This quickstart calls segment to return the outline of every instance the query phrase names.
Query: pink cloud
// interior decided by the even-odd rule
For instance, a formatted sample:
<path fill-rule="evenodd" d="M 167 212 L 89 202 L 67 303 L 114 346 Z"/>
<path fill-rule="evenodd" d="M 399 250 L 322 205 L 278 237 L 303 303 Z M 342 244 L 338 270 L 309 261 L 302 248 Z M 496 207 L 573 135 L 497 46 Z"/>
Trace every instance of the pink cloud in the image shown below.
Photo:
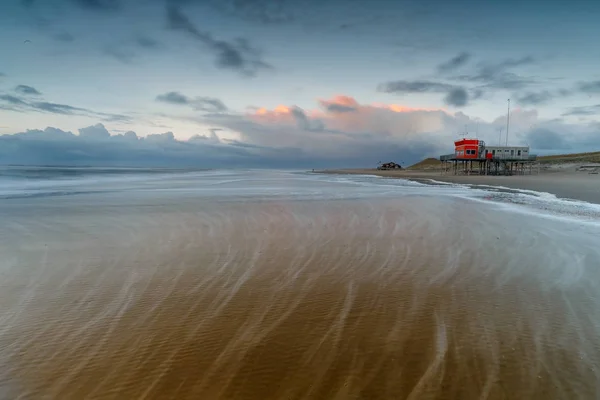
<path fill-rule="evenodd" d="M 299 116 L 304 115 L 309 119 L 321 121 L 325 129 L 340 131 L 350 133 L 377 133 L 389 136 L 402 136 L 413 133 L 438 131 L 442 129 L 444 116 L 448 115 L 445 110 L 432 108 L 419 108 L 396 104 L 385 104 L 381 103 L 369 104 L 360 104 L 355 98 L 344 95 L 338 95 L 328 99 L 318 99 L 319 108 L 304 110 L 296 106 L 280 105 L 273 109 L 260 108 L 248 114 L 248 118 L 255 122 L 266 125 L 274 124 L 288 126 L 292 126 L 298 123 Z"/>

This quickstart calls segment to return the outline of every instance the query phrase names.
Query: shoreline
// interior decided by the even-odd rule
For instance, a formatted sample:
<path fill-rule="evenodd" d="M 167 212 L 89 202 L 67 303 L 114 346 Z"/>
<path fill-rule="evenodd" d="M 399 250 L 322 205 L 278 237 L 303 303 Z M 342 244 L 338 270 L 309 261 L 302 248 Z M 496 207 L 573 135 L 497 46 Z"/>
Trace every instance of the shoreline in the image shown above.
<path fill-rule="evenodd" d="M 479 175 L 443 175 L 438 171 L 409 171 L 405 170 L 387 171 L 382 171 L 374 169 L 337 169 L 335 170 L 327 170 L 315 171 L 315 173 L 338 175 L 371 175 L 388 178 L 405 179 L 424 183 L 428 180 L 433 180 L 441 182 L 479 186 L 499 186 L 511 189 L 550 193 L 560 198 L 583 201 L 591 203 L 600 204 L 600 175 L 589 174 L 583 171 L 566 170 L 554 171 L 542 171 L 538 174 L 528 175 L 498 176 L 489 175 L 485 176 Z"/>

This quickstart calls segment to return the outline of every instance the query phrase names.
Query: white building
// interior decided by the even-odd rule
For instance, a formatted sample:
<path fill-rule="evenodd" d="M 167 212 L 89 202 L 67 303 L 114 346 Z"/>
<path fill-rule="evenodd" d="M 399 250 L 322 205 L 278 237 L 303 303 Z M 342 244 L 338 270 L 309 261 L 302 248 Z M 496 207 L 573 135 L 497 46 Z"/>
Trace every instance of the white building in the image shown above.
<path fill-rule="evenodd" d="M 491 153 L 491 158 L 494 159 L 526 160 L 528 160 L 530 155 L 529 151 L 529 147 L 523 146 L 489 146 L 485 145 L 484 150 L 485 154 L 483 154 L 481 158 L 489 158 L 488 154 Z"/>

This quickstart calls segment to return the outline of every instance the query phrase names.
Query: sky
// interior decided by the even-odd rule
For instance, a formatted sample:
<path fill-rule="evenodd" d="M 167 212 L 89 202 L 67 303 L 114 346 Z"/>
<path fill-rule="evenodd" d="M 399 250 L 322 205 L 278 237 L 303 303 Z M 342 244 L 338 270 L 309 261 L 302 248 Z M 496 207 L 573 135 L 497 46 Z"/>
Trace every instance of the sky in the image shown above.
<path fill-rule="evenodd" d="M 510 98 L 509 145 L 529 145 L 536 154 L 600 150 L 600 54 L 598 50 L 600 3 L 586 0 L 556 1 L 395 0 L 4 0 L 0 7 L 0 164 L 117 165 L 304 168 L 373 166 L 383 160 L 407 164 L 453 151 L 452 141 L 464 133 L 492 144 L 506 143 L 506 117 Z"/>

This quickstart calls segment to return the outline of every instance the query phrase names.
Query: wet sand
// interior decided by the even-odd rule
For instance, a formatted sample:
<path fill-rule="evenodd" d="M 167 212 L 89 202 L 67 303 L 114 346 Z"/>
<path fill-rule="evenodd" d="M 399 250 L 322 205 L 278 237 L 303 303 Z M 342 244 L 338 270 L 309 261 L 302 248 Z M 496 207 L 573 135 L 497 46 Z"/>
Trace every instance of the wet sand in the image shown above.
<path fill-rule="evenodd" d="M 600 386 L 598 232 L 535 219 L 536 230 L 510 229 L 523 223 L 523 215 L 497 212 L 478 203 L 423 197 L 406 197 L 402 202 L 382 200 L 316 201 L 185 202 L 139 206 L 45 206 L 31 212 L 15 204 L 0 237 L 0 249 L 5 256 L 0 262 L 1 360 L 0 388 L 9 398 L 32 399 L 498 399 L 516 398 L 539 399 L 598 398 Z M 469 216 L 469 227 L 460 224 L 460 216 Z"/>
<path fill-rule="evenodd" d="M 590 174 L 586 171 L 542 171 L 538 174 L 509 176 L 451 175 L 446 174 L 442 175 L 440 171 L 392 171 L 379 171 L 375 169 L 345 169 L 343 170 L 333 170 L 319 171 L 319 173 L 373 175 L 394 178 L 421 180 L 433 179 L 441 182 L 478 185 L 501 186 L 513 189 L 530 190 L 541 192 L 551 193 L 561 198 L 580 200 L 600 204 L 600 175 Z"/>

